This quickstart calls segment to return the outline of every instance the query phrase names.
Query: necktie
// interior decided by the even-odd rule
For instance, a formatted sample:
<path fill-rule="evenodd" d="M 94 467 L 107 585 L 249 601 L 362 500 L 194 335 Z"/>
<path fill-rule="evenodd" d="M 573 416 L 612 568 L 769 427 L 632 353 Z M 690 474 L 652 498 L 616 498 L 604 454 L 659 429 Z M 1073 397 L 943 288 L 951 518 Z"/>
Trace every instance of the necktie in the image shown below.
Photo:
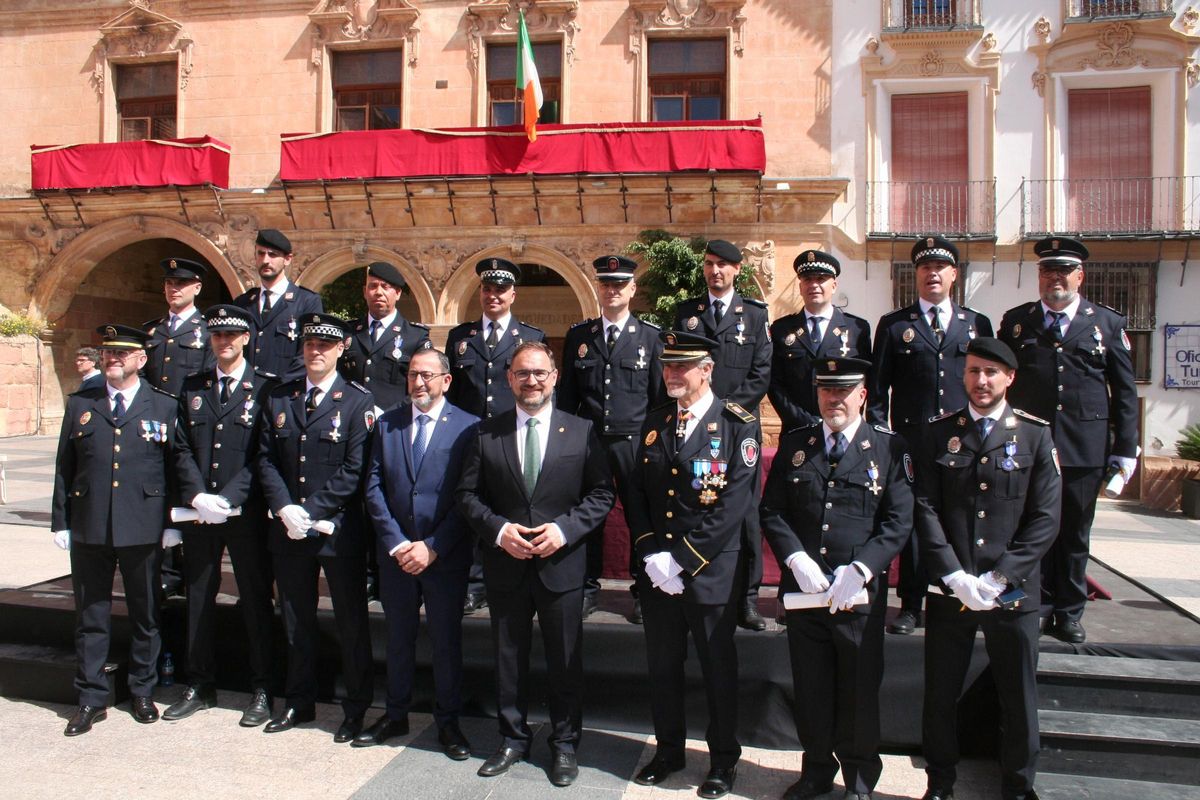
<path fill-rule="evenodd" d="M 123 394 L 118 392 L 113 395 L 113 417 L 114 421 L 120 421 L 126 410 Z"/>
<path fill-rule="evenodd" d="M 540 443 L 536 428 L 539 421 L 535 418 L 529 418 L 526 423 L 527 430 L 525 439 L 523 469 L 523 475 L 526 487 L 530 496 L 533 494 L 540 470 Z"/>
<path fill-rule="evenodd" d="M 610 353 L 613 349 L 617 340 L 618 326 L 613 324 L 608 327 L 606 342 L 606 345 Z"/>
<path fill-rule="evenodd" d="M 486 341 L 486 344 L 489 350 L 494 349 L 498 343 L 499 339 L 499 324 L 493 321 L 489 323 L 489 334 Z"/>
<path fill-rule="evenodd" d="M 677 438 L 681 444 L 685 439 L 687 423 L 691 418 L 692 414 L 689 410 L 684 409 L 679 412 L 677 423 L 676 432 Z"/>
<path fill-rule="evenodd" d="M 312 414 L 317 409 L 318 401 L 318 397 L 320 390 L 316 387 L 312 387 L 306 396 L 305 407 L 307 414 Z"/>
<path fill-rule="evenodd" d="M 412 445 L 412 454 L 414 473 L 419 471 L 423 457 L 425 453 L 427 445 L 426 438 L 426 426 L 430 421 L 430 417 L 425 414 L 419 414 L 416 419 L 418 427 Z"/>
<path fill-rule="evenodd" d="M 226 404 L 230 399 L 231 385 L 234 379 L 230 376 L 225 376 L 221 378 L 221 386 L 219 400 L 222 406 Z"/>
<path fill-rule="evenodd" d="M 714 320 L 719 325 L 723 317 L 723 309 L 724 303 L 720 300 L 714 300 L 712 305 Z"/>
<path fill-rule="evenodd" d="M 837 432 L 836 434 L 832 434 L 831 437 L 834 441 L 829 451 L 828 457 L 831 464 L 836 465 L 846 453 L 848 447 L 848 443 L 843 433 Z"/>
<path fill-rule="evenodd" d="M 934 305 L 930 310 L 930 326 L 939 343 L 943 341 L 945 333 L 940 320 L 940 308 Z"/>
<path fill-rule="evenodd" d="M 271 300 L 271 292 L 264 289 L 262 293 L 263 299 L 261 315 L 265 317 L 270 311 L 272 307 Z"/>
<path fill-rule="evenodd" d="M 810 331 L 809 344 L 811 349 L 816 352 L 820 345 L 821 337 L 820 324 L 823 319 L 822 317 L 810 317 Z"/>
<path fill-rule="evenodd" d="M 977 423 L 979 434 L 981 441 L 985 441 L 990 433 L 992 419 L 984 417 L 977 420 Z"/>
<path fill-rule="evenodd" d="M 174 314 L 170 314 L 169 329 L 171 332 L 175 332 L 178 328 L 180 321 L 180 317 Z"/>
<path fill-rule="evenodd" d="M 1062 322 L 1066 316 L 1065 312 L 1059 312 L 1051 311 L 1046 313 L 1049 319 L 1047 325 L 1050 333 L 1055 342 L 1063 342 Z"/>
<path fill-rule="evenodd" d="M 372 320 L 370 327 L 370 336 L 373 343 L 378 341 L 382 326 L 381 322 L 377 320 Z"/>

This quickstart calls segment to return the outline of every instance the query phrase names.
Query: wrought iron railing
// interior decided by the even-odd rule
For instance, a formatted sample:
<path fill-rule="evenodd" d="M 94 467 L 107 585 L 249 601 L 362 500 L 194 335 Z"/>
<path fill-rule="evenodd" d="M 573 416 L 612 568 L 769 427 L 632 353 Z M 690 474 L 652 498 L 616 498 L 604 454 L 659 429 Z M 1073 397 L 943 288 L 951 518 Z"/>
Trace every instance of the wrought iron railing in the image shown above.
<path fill-rule="evenodd" d="M 1172 13 L 1172 0 L 1068 0 L 1068 18 L 1099 18 L 1147 15 L 1159 15 Z"/>
<path fill-rule="evenodd" d="M 942 29 L 980 26 L 979 11 L 979 0 L 885 0 L 887 13 L 885 28 L 892 30 L 921 29 Z"/>
<path fill-rule="evenodd" d="M 1054 233 L 1089 235 L 1134 235 L 1190 233 L 1200 231 L 1200 176 L 1175 176 L 1171 177 L 1137 178 L 1026 180 L 1022 182 L 1022 235 L 1033 236 Z"/>
<path fill-rule="evenodd" d="M 986 236 L 995 235 L 995 180 L 980 181 L 919 182 L 913 181 L 869 181 L 866 187 L 868 235 L 918 236 L 929 232 L 954 237 Z"/>

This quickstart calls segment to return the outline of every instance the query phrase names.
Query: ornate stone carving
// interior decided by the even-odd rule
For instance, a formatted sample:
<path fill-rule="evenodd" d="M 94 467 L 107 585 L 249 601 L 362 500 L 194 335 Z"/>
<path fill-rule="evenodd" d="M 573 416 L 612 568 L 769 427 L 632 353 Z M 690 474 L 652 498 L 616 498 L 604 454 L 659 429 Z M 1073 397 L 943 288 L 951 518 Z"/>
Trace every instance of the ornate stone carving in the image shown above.
<path fill-rule="evenodd" d="M 523 256 L 526 247 L 527 237 L 523 234 L 514 234 L 510 242 L 510 251 L 513 259 L 519 259 Z"/>
<path fill-rule="evenodd" d="M 941 75 L 945 70 L 945 63 L 939 50 L 933 50 L 924 54 L 920 61 L 920 72 L 922 76 L 931 77 Z"/>
<path fill-rule="evenodd" d="M 991 52 L 997 47 L 997 39 L 993 32 L 988 32 L 981 41 L 981 47 L 986 52 Z"/>
<path fill-rule="evenodd" d="M 743 249 L 746 262 L 752 267 L 754 275 L 765 294 L 769 295 L 774 290 L 776 254 L 775 244 L 773 240 L 766 240 L 761 243 L 748 243 Z"/>
<path fill-rule="evenodd" d="M 1052 29 L 1050 20 L 1046 16 L 1041 16 L 1034 22 L 1034 31 L 1035 35 L 1040 41 L 1044 43 L 1048 42 L 1051 35 Z"/>
<path fill-rule="evenodd" d="M 559 34 L 563 37 L 563 55 L 567 65 L 573 64 L 575 59 L 574 39 L 581 27 L 576 20 L 580 0 L 479 0 L 468 5 L 466 16 L 468 31 L 468 65 L 473 73 L 478 73 L 483 43 L 494 37 L 515 36 L 518 29 L 519 12 L 524 11 L 527 29 L 531 36 Z"/>
<path fill-rule="evenodd" d="M 420 29 L 417 23 L 420 13 L 411 0 L 321 0 L 308 15 L 312 29 L 311 62 L 314 67 L 320 67 L 323 61 L 325 46 L 343 43 L 356 43 L 368 41 L 381 44 L 403 45 L 405 56 L 410 66 L 415 66 L 418 58 L 418 37 Z"/>
<path fill-rule="evenodd" d="M 877 55 L 880 45 L 879 40 L 873 36 L 870 36 L 867 41 L 865 48 L 868 53 L 872 55 Z"/>
<path fill-rule="evenodd" d="M 1200 65 L 1193 58 L 1187 58 L 1184 65 L 1186 77 L 1189 88 L 1195 87 L 1200 78 Z"/>
<path fill-rule="evenodd" d="M 46 258 L 56 255 L 71 241 L 86 230 L 80 226 L 64 226 L 52 225 L 44 219 L 38 219 L 28 224 L 22 232 L 23 238 L 28 241 Z"/>
<path fill-rule="evenodd" d="M 739 57 L 743 56 L 745 47 L 744 29 L 747 17 L 741 12 L 746 0 L 630 0 L 629 50 L 633 55 L 640 53 L 645 32 L 660 30 L 729 29 L 732 34 L 733 51 Z"/>
<path fill-rule="evenodd" d="M 1190 36 L 1195 35 L 1197 27 L 1200 26 L 1200 12 L 1193 6 L 1189 6 L 1180 16 L 1178 22 L 1184 33 Z"/>
<path fill-rule="evenodd" d="M 1140 65 L 1146 67 L 1150 66 L 1150 60 L 1132 47 L 1135 36 L 1134 28 L 1127 22 L 1116 22 L 1104 27 L 1096 43 L 1097 55 L 1080 59 L 1079 68 L 1111 69 L 1122 68 Z"/>
<path fill-rule="evenodd" d="M 1040 71 L 1034 71 L 1031 76 L 1033 89 L 1034 88 L 1040 97 L 1044 97 L 1047 80 L 1047 73 Z"/>
<path fill-rule="evenodd" d="M 458 248 L 446 242 L 433 242 L 419 248 L 410 249 L 401 253 L 404 258 L 422 272 L 434 293 L 440 293 L 451 275 L 461 262 L 463 258 Z"/>
<path fill-rule="evenodd" d="M 103 96 L 105 89 L 106 64 L 115 59 L 140 59 L 170 54 L 178 59 L 179 91 L 187 89 L 193 66 L 194 39 L 184 30 L 181 23 L 151 9 L 148 0 L 129 0 L 129 8 L 99 28 L 100 39 L 93 48 L 93 65 L 89 80 L 98 96 Z"/>

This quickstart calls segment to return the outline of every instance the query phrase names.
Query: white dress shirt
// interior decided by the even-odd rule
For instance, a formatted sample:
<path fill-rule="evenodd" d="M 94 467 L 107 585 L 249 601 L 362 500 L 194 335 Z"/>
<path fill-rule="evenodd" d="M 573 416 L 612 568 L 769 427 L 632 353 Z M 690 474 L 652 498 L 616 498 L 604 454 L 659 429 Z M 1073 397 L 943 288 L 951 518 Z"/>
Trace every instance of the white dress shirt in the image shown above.
<path fill-rule="evenodd" d="M 315 398 L 314 407 L 318 407 L 325 398 L 336 379 L 338 374 L 335 369 L 321 384 L 313 384 L 306 375 L 306 394 L 314 388 L 318 388 L 318 392 Z"/>
<path fill-rule="evenodd" d="M 699 425 L 700 421 L 709 410 L 715 398 L 711 390 L 707 390 L 703 396 L 686 409 L 691 414 L 685 425 L 685 429 L 684 442 L 686 442 Z M 677 407 L 677 412 L 682 413 L 682 407 Z"/>
<path fill-rule="evenodd" d="M 1043 302 L 1040 303 L 1042 311 L 1042 318 L 1045 323 L 1048 314 L 1053 313 L 1063 313 L 1066 315 L 1063 323 L 1060 327 L 1063 337 L 1078 311 L 1081 300 L 1080 296 L 1076 295 L 1075 299 L 1067 306 L 1058 312 L 1050 308 Z"/>
<path fill-rule="evenodd" d="M 544 460 L 551 431 L 551 420 L 554 408 L 552 403 L 548 403 L 535 415 L 529 415 L 517 404 L 516 409 L 516 431 L 517 453 L 520 466 L 524 469 L 526 437 L 528 433 L 526 426 L 527 421 L 532 418 L 537 419 L 538 423 L 535 427 L 537 431 L 540 454 L 540 465 L 544 466 Z M 558 535 L 560 542 L 560 547 L 566 544 L 565 535 L 554 522 L 549 522 L 548 531 Z M 506 522 L 499 530 L 494 542 L 499 546 L 504 529 L 510 523 Z"/>
<path fill-rule="evenodd" d="M 952 302 L 948 298 L 937 304 L 931 303 L 923 299 L 919 299 L 919 304 L 926 323 L 932 328 L 932 321 L 930 315 L 930 310 L 936 306 L 939 310 L 939 319 L 944 333 L 948 335 L 954 318 Z"/>
<path fill-rule="evenodd" d="M 261 314 L 264 301 L 266 296 L 270 295 L 272 308 L 274 308 L 283 298 L 290 287 L 290 281 L 283 275 L 273 287 L 269 288 L 264 285 L 261 288 L 259 300 L 259 310 Z"/>
<path fill-rule="evenodd" d="M 110 406 L 110 412 L 114 411 L 115 403 L 115 396 L 119 391 L 122 396 L 124 405 L 126 410 L 130 407 L 135 396 L 140 386 L 141 381 L 137 380 L 130 388 L 118 390 L 110 384 L 106 383 L 106 387 Z"/>

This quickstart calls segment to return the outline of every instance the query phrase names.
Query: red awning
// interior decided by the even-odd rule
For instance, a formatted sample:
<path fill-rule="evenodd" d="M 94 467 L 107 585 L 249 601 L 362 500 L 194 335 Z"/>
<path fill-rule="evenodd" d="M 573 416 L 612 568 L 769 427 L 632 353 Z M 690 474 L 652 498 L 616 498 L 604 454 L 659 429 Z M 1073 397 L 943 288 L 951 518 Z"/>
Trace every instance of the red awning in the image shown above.
<path fill-rule="evenodd" d="M 316 134 L 282 134 L 280 178 L 286 181 L 296 181 L 444 176 L 598 173 L 651 173 L 690 170 L 765 171 L 765 144 L 760 120 L 741 121 L 577 124 L 539 126 L 537 140 L 530 143 L 521 127 L 363 131 Z"/>
<path fill-rule="evenodd" d="M 228 189 L 230 152 L 229 146 L 209 136 L 204 137 L 95 144 L 32 146 L 32 186 L 34 190 L 59 189 L 87 189 L 134 186 L 184 186 L 209 184 Z"/>

